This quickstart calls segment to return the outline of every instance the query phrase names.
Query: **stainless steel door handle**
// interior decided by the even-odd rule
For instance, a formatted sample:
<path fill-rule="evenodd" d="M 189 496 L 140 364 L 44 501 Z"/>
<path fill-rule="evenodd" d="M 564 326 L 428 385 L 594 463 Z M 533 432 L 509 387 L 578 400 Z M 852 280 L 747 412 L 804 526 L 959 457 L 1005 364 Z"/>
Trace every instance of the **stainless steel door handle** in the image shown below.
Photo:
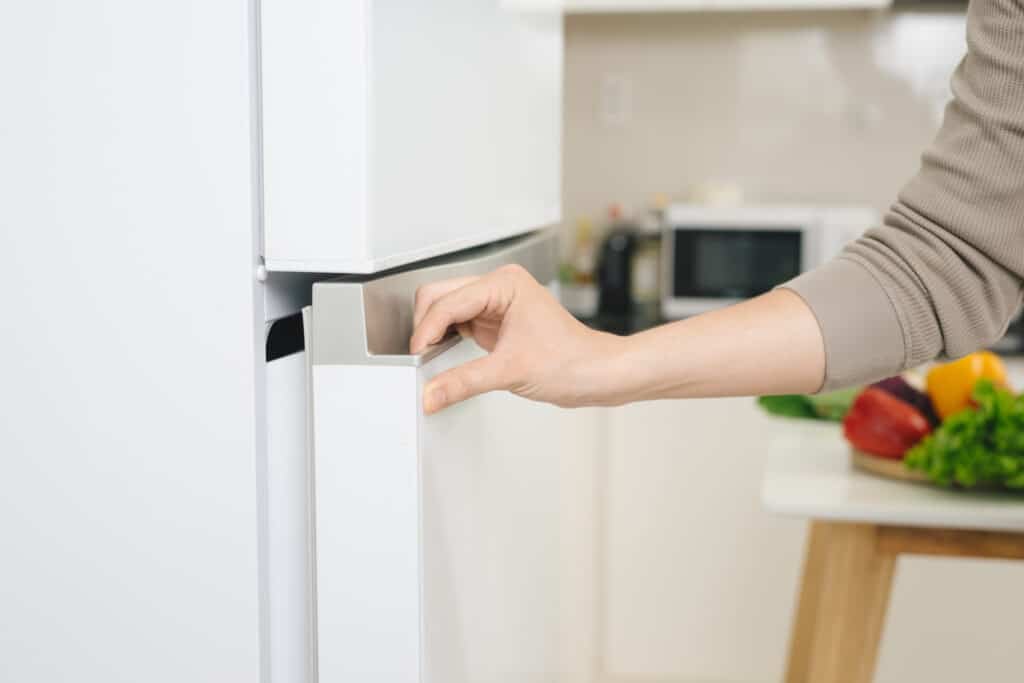
<path fill-rule="evenodd" d="M 445 340 L 416 355 L 408 354 L 408 343 L 412 332 L 415 291 L 423 284 L 444 279 L 484 274 L 503 265 L 517 263 L 523 266 L 539 281 L 546 284 L 555 278 L 556 272 L 555 236 L 548 230 L 483 246 L 388 273 L 368 276 L 345 276 L 317 283 L 313 286 L 311 359 L 313 365 L 419 365 L 458 342 L 458 337 Z"/>

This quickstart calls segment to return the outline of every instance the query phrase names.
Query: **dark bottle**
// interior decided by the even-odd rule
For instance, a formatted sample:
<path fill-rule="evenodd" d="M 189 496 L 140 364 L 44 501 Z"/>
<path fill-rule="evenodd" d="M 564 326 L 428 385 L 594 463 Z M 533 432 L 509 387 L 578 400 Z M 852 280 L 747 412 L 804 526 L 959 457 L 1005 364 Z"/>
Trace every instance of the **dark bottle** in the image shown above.
<path fill-rule="evenodd" d="M 634 303 L 632 293 L 634 255 L 638 242 L 637 232 L 634 226 L 621 219 L 621 213 L 617 206 L 611 209 L 612 224 L 602 245 L 598 259 L 597 280 L 599 292 L 598 317 L 600 325 L 612 332 L 625 333 L 630 332 L 633 325 Z"/>

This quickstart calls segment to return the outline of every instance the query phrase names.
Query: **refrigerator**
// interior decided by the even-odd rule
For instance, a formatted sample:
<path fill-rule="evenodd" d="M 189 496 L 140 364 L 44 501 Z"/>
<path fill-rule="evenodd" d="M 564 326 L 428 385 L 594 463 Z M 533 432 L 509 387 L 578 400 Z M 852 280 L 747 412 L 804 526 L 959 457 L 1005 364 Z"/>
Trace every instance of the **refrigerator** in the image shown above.
<path fill-rule="evenodd" d="M 496 0 L 185 0 L 163 3 L 135 0 L 59 1 L 0 7 L 0 182 L 0 245 L 7 263 L 0 271 L 5 312 L 0 399 L 0 681 L 250 681 L 264 683 L 450 683 L 567 680 L 573 668 L 565 617 L 565 468 L 558 459 L 566 441 L 562 411 L 504 394 L 483 395 L 431 417 L 421 411 L 421 388 L 436 374 L 484 353 L 469 340 L 451 337 L 418 355 L 408 354 L 413 297 L 422 283 L 521 263 L 541 282 L 555 287 L 556 257 L 552 227 L 560 220 L 562 25 L 556 13 L 517 11 Z"/>

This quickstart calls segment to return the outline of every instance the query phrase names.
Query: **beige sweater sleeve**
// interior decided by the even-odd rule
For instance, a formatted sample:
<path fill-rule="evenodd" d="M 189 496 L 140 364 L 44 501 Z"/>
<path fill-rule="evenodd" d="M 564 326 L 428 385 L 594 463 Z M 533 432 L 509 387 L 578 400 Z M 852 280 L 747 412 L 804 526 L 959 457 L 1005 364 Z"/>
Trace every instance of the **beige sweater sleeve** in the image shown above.
<path fill-rule="evenodd" d="M 952 77 L 953 96 L 936 139 L 923 155 L 919 173 L 905 186 L 881 225 L 850 245 L 835 260 L 784 285 L 802 297 L 816 315 L 825 341 L 826 361 L 825 390 L 891 375 L 939 356 L 958 357 L 990 344 L 1001 336 L 1021 304 L 1024 285 L 1024 0 L 972 0 L 968 8 L 967 29 L 968 52 Z"/>

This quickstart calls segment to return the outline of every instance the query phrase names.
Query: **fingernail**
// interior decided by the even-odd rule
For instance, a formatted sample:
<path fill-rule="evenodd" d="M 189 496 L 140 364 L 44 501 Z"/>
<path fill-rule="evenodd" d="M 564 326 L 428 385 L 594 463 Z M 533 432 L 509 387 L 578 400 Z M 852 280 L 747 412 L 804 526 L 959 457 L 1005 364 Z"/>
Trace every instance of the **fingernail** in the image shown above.
<path fill-rule="evenodd" d="M 427 399 L 425 409 L 428 414 L 433 413 L 443 408 L 446 402 L 446 394 L 443 388 L 438 387 L 427 390 Z"/>

